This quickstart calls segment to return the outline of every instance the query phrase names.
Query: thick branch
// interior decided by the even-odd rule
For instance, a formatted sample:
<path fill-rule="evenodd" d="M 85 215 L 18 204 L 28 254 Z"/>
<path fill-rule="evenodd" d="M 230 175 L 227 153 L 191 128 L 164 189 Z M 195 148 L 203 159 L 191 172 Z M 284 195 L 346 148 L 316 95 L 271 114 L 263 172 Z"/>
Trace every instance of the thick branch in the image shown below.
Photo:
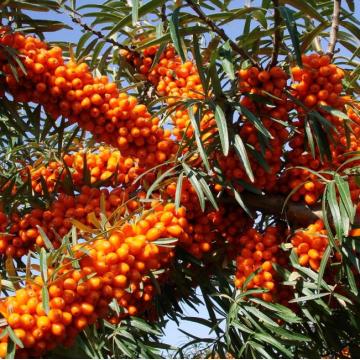
<path fill-rule="evenodd" d="M 334 0 L 333 9 L 332 25 L 331 28 L 329 44 L 327 53 L 332 57 L 333 57 L 335 49 L 337 39 L 337 35 L 339 27 L 339 20 L 341 4 L 341 0 Z"/>
<path fill-rule="evenodd" d="M 199 17 L 206 24 L 225 41 L 228 41 L 232 49 L 243 57 L 250 61 L 251 62 L 253 66 L 260 67 L 258 63 L 243 49 L 240 47 L 232 40 L 227 36 L 224 30 L 219 27 L 209 18 L 207 16 L 198 5 L 197 6 L 193 0 L 186 0 L 186 1 L 193 10 Z"/>
<path fill-rule="evenodd" d="M 320 208 L 312 209 L 301 203 L 297 203 L 288 201 L 284 209 L 286 197 L 279 195 L 259 195 L 248 192 L 241 193 L 241 195 L 244 202 L 249 209 L 254 211 L 256 210 L 270 215 L 274 215 L 293 224 L 301 226 L 306 226 L 314 222 L 319 219 L 322 219 L 322 212 Z"/>
<path fill-rule="evenodd" d="M 280 26 L 281 20 L 279 8 L 279 1 L 277 0 L 273 0 L 274 10 L 274 26 L 273 45 L 273 49 L 271 58 L 269 66 L 270 68 L 276 65 L 280 48 L 281 36 Z"/>

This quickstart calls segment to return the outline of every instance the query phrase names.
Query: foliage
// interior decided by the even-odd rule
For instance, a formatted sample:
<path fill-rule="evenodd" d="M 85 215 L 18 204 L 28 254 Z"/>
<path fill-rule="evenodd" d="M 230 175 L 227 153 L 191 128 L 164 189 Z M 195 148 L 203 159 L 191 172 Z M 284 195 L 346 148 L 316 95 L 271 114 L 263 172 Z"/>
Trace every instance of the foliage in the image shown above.
<path fill-rule="evenodd" d="M 9 323 L 9 307 L 5 301 L 30 284 L 40 291 L 41 303 L 47 316 L 54 306 L 50 287 L 62 276 L 81 270 L 94 252 L 102 253 L 113 236 L 128 231 L 129 244 L 142 235 L 157 249 L 156 265 L 150 265 L 134 251 L 131 260 L 113 260 L 119 266 L 137 263 L 140 280 L 130 281 L 108 301 L 106 315 L 96 308 L 97 317 L 75 331 L 71 347 L 46 348 L 46 357 L 113 358 L 157 358 L 167 353 L 174 357 L 297 358 L 360 356 L 359 257 L 359 139 L 360 109 L 357 99 L 359 92 L 359 24 L 356 2 L 347 0 L 336 14 L 337 1 L 273 1 L 161 0 L 104 1 L 77 6 L 76 1 L 36 1 L 5 1 L 1 2 L 0 67 L 0 213 L 1 323 L 0 345 L 6 343 L 6 356 L 31 355 L 30 334 L 22 340 Z M 82 30 L 79 41 L 50 43 L 60 47 L 57 66 L 34 73 L 25 61 L 35 49 L 11 46 L 3 39 L 14 34 L 34 34 L 44 41 L 46 33 L 72 28 Z M 77 87 L 71 83 L 57 86 L 55 69 L 64 60 L 82 82 L 77 90 L 90 86 L 89 107 L 79 100 L 80 112 L 72 114 L 75 95 L 51 101 L 53 87 Z M 186 321 L 209 329 L 208 339 L 184 332 L 190 340 L 179 348 L 161 343 L 167 321 Z M 205 317 L 186 317 L 182 305 L 196 309 L 203 304 L 209 314 Z M 173 221 L 159 230 L 167 202 Z M 104 282 L 106 270 L 89 272 L 79 284 L 99 275 Z M 95 109 L 106 114 L 117 106 L 120 110 L 97 122 L 102 115 L 86 115 Z M 157 215 L 151 235 L 140 224 Z M 42 12 L 50 19 L 62 14 L 68 18 L 67 23 L 43 19 Z M 149 140 L 141 128 L 152 129 L 155 140 Z M 271 252 L 268 258 L 255 259 L 255 252 Z M 113 82 L 117 89 L 100 92 Z M 48 81 L 42 93 L 36 85 Z M 129 106 L 134 96 L 140 105 Z M 84 62 L 89 66 L 80 71 L 78 65 Z M 187 209 L 187 217 L 180 215 L 182 207 Z M 100 75 L 110 78 L 101 84 Z M 95 197 L 96 205 L 86 208 Z M 63 205 L 73 199 L 75 206 Z M 44 348 L 33 354 L 42 356 Z M 112 107 L 110 98 L 119 101 Z M 117 277 L 125 274 L 112 270 Z M 127 103 L 120 109 L 120 100 Z"/>

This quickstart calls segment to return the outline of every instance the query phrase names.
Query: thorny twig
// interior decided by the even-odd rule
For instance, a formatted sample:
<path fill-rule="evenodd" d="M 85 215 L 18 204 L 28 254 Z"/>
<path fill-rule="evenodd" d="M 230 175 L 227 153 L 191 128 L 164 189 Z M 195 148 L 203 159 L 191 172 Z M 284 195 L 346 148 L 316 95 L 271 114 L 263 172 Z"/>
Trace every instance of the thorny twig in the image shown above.
<path fill-rule="evenodd" d="M 193 10 L 199 17 L 203 22 L 204 22 L 216 33 L 225 41 L 228 41 L 232 49 L 243 57 L 251 62 L 253 66 L 260 67 L 256 60 L 243 49 L 240 47 L 232 40 L 227 36 L 224 30 L 219 27 L 210 19 L 207 16 L 201 9 L 193 0 L 186 0 L 186 1 Z"/>
<path fill-rule="evenodd" d="M 337 39 L 337 35 L 339 27 L 339 19 L 341 7 L 341 0 L 334 0 L 333 9 L 332 25 L 331 27 L 330 38 L 327 53 L 329 56 L 333 57 L 335 50 L 336 43 Z"/>
<path fill-rule="evenodd" d="M 113 39 L 109 38 L 108 38 L 101 32 L 93 29 L 85 23 L 81 22 L 80 18 L 70 15 L 72 19 L 73 22 L 79 24 L 84 30 L 89 31 L 99 38 L 106 42 L 125 50 L 126 50 L 132 53 L 136 53 L 134 49 L 120 43 Z"/>

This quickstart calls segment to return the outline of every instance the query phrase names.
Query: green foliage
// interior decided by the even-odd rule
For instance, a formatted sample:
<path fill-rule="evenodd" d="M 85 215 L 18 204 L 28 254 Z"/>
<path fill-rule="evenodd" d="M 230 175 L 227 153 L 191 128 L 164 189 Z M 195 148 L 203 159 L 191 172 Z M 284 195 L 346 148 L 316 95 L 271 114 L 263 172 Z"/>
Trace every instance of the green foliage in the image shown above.
<path fill-rule="evenodd" d="M 259 191 L 251 185 L 256 178 L 249 159 L 254 158 L 266 172 L 269 168 L 264 156 L 272 136 L 257 115 L 239 103 L 240 97 L 236 83 L 236 69 L 247 68 L 252 57 L 260 65 L 267 64 L 272 55 L 274 31 L 278 28 L 282 35 L 278 57 L 279 64 L 302 65 L 301 54 L 306 51 L 318 51 L 330 31 L 333 1 L 316 1 L 280 0 L 281 23 L 275 25 L 273 1 L 256 1 L 245 7 L 238 1 L 196 1 L 207 16 L 207 22 L 196 16 L 186 1 L 151 0 L 147 1 L 104 1 L 100 4 L 88 4 L 77 7 L 75 1 L 32 1 L 3 1 L 0 5 L 2 24 L 27 33 L 37 33 L 41 38 L 45 32 L 69 29 L 69 25 L 53 20 L 37 19 L 37 12 L 49 12 L 49 17 L 62 13 L 75 20 L 73 26 L 79 26 L 84 31 L 78 42 L 69 46 L 59 43 L 72 58 L 86 61 L 94 72 L 107 75 L 121 88 L 135 95 L 166 123 L 168 117 L 180 106 L 187 108 L 194 131 L 194 138 L 183 137 L 178 158 L 169 170 L 157 172 L 157 180 L 146 189 L 148 197 L 167 182 L 175 180 L 177 184 L 175 203 L 178 208 L 181 204 L 181 188 L 184 178 L 188 178 L 195 189 L 203 211 L 209 204 L 215 209 L 219 208 L 218 200 L 209 185 L 209 179 L 214 176 L 221 185 L 226 182 L 221 171 L 214 170 L 212 155 L 215 149 L 226 155 L 235 150 L 251 183 L 238 183 L 252 193 Z M 325 189 L 322 201 L 322 210 L 330 243 L 324 254 L 318 273 L 301 266 L 295 253 L 287 243 L 293 271 L 278 267 L 283 287 L 292 289 L 294 293 L 290 308 L 280 304 L 261 301 L 256 295 L 266 291 L 262 289 L 239 291 L 232 286 L 233 263 L 219 265 L 217 261 L 223 254 L 214 251 L 201 261 L 180 249 L 171 268 L 172 282 L 161 288 L 153 274 L 149 274 L 158 292 L 154 300 L 159 319 L 155 325 L 138 318 L 128 318 L 115 325 L 105 320 L 81 333 L 70 350 L 56 349 L 48 357 L 83 358 L 155 358 L 164 356 L 166 350 L 174 357 L 192 356 L 199 348 L 201 356 L 225 356 L 229 353 L 238 358 L 310 358 L 323 356 L 336 357 L 346 345 L 354 357 L 359 355 L 360 312 L 357 283 L 353 269 L 360 273 L 359 239 L 348 234 L 355 221 L 356 209 L 351 200 L 348 174 L 358 173 L 357 167 L 344 171 L 314 173 L 323 181 Z M 25 213 L 33 205 L 46 206 L 58 193 L 49 194 L 43 181 L 43 194 L 34 194 L 29 179 L 22 171 L 30 164 L 57 161 L 80 145 L 88 149 L 94 142 L 66 119 L 52 120 L 39 105 L 16 104 L 8 98 L 0 98 L 0 187 L 7 185 L 0 198 L 8 212 L 13 208 Z M 123 46 L 136 52 L 153 45 L 161 45 L 154 63 L 170 41 L 183 61 L 192 57 L 196 63 L 205 94 L 202 100 L 178 99 L 174 106 L 164 107 L 166 97 L 154 99 L 150 83 L 118 54 Z M 355 2 L 349 0 L 343 6 L 338 37 L 341 52 L 335 53 L 334 62 L 348 70 L 345 78 L 346 92 L 356 97 L 359 93 L 359 21 L 354 14 Z M 75 262 L 70 252 L 62 253 L 77 241 L 75 230 L 65 236 L 58 251 L 51 250 L 51 244 L 43 233 L 47 249 L 28 257 L 38 264 L 23 265 L 1 259 L 1 292 L 11 294 L 25 279 L 30 269 L 39 271 L 46 285 L 48 264 L 60 262 L 65 256 Z M 307 113 L 305 124 L 306 144 L 314 158 L 318 153 L 322 161 L 331 161 L 332 125 L 321 114 L 298 103 Z M 190 341 L 178 349 L 161 343 L 164 327 L 169 319 L 176 322 L 182 320 L 209 328 L 209 337 L 205 339 L 185 332 Z M 234 130 L 246 120 L 256 128 L 261 151 L 257 151 Z M 218 132 L 211 135 L 213 142 L 204 142 L 199 120 L 206 111 L 213 111 Z M 235 41 L 248 57 L 235 51 L 230 41 L 209 27 L 209 21 L 224 29 L 237 23 Z M 340 251 L 343 261 L 330 266 L 337 269 L 335 285 L 329 285 L 325 270 L 329 265 L 329 257 Z M 183 304 L 196 309 L 202 303 L 207 309 L 209 318 L 185 316 L 182 308 Z M 8 335 L 10 339 L 8 355 L 14 358 L 16 345 L 23 345 L 8 326 L 0 336 Z M 4 46 L 1 50 L 10 61 L 12 68 L 19 64 L 19 55 Z M 251 215 L 239 192 L 229 183 L 236 202 Z M 69 175 L 62 186 L 70 193 L 76 190 Z M 204 169 L 197 169 L 190 158 L 199 154 Z M 43 291 L 44 308 L 48 310 L 49 296 L 45 285 Z M 331 108 L 323 108 L 327 112 L 342 118 L 347 116 Z M 273 221 L 272 217 L 263 214 L 258 226 Z M 90 174 L 84 157 L 84 179 L 89 183 Z M 172 246 L 173 238 L 158 240 L 164 246 Z M 270 99 L 248 94 L 259 104 Z M 121 315 L 120 307 L 112 304 L 113 313 Z M 359 160 L 358 153 L 344 163 Z M 291 123 L 282 123 L 284 127 L 291 130 Z M 184 148 L 190 149 L 187 155 L 181 155 Z M 201 292 L 201 297 L 194 288 L 194 283 Z M 16 185 L 16 196 L 10 194 Z"/>

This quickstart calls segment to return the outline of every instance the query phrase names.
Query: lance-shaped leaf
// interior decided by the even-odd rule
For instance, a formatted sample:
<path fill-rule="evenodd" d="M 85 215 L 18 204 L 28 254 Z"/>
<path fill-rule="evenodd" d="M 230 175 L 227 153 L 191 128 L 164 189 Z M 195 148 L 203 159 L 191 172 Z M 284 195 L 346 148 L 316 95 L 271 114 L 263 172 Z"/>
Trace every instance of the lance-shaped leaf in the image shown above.
<path fill-rule="evenodd" d="M 279 9 L 281 14 L 284 19 L 287 28 L 289 32 L 293 47 L 295 53 L 295 57 L 298 65 L 302 67 L 302 63 L 300 47 L 299 34 L 297 28 L 296 22 L 293 16 L 294 12 L 286 7 L 280 5 Z"/>
<path fill-rule="evenodd" d="M 183 62 L 187 61 L 186 60 L 186 56 L 182 45 L 182 39 L 179 30 L 179 11 L 182 9 L 179 7 L 174 10 L 174 11 L 169 21 L 169 29 L 172 41 L 177 52 L 180 56 Z"/>

